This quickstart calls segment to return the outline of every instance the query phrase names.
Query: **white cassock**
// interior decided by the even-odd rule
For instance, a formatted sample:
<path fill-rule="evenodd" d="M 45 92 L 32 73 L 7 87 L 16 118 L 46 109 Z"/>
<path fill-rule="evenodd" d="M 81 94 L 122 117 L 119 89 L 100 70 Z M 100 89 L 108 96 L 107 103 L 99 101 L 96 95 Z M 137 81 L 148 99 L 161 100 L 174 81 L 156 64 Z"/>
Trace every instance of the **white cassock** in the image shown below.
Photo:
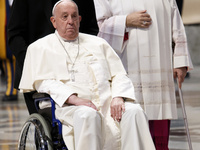
<path fill-rule="evenodd" d="M 94 0 L 97 19 L 99 27 L 99 36 L 105 39 L 115 50 L 121 59 L 130 79 L 131 79 L 135 89 L 135 94 L 137 102 L 141 104 L 150 120 L 171 119 L 177 119 L 177 113 L 174 84 L 173 73 L 173 68 L 177 68 L 187 66 L 189 71 L 193 68 L 189 53 L 188 51 L 187 42 L 185 31 L 177 6 L 175 0 Z M 152 24 L 148 29 L 134 28 L 126 28 L 125 24 L 127 15 L 133 12 L 141 11 L 142 10 L 147 10 L 147 13 L 151 16 Z M 129 38 L 128 40 L 124 42 L 124 36 L 125 32 L 128 32 Z M 175 43 L 174 54 L 172 48 L 172 40 Z"/>
<path fill-rule="evenodd" d="M 127 76 L 120 59 L 106 41 L 98 37 L 80 33 L 77 39 L 72 42 L 65 41 L 60 37 L 57 32 L 55 34 L 51 34 L 43 38 L 38 40 L 29 46 L 27 52 L 25 60 L 21 82 L 19 87 L 21 91 L 26 92 L 36 90 L 39 92 L 44 92 L 49 94 L 56 101 L 56 117 L 63 123 L 63 137 L 67 146 L 71 150 L 129 150 L 133 148 L 137 150 L 155 150 L 154 145 L 152 141 L 148 126 L 147 119 L 140 105 L 134 103 L 135 98 L 133 86 L 130 79 Z M 113 120 L 110 115 L 110 103 L 113 97 L 123 97 L 127 98 L 125 105 L 126 110 L 120 123 Z M 65 102 L 72 93 L 77 93 L 78 97 L 91 100 L 95 104 L 98 109 L 98 111 L 86 106 L 70 106 L 65 104 Z M 48 107 L 49 102 L 41 104 L 41 107 Z M 72 72 L 72 65 L 75 61 L 74 70 L 73 68 L 74 74 Z"/>

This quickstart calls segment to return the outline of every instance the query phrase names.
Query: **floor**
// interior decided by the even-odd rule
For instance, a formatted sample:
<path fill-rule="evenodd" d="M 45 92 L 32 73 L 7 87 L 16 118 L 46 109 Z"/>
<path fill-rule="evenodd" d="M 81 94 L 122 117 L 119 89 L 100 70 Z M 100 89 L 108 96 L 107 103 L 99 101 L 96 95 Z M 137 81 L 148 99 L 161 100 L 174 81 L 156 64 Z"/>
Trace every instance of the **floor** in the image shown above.
<path fill-rule="evenodd" d="M 28 112 L 26 108 L 22 94 L 19 94 L 19 99 L 15 102 L 3 102 L 0 100 L 0 150 L 17 150 L 17 145 L 20 131 L 23 124 L 28 116 Z M 185 105 L 191 138 L 192 142 L 193 150 L 200 150 L 200 116 L 199 118 L 200 112 L 200 66 L 195 66 L 195 69 L 190 73 L 190 77 L 186 78 L 182 88 Z M 187 138 L 185 130 L 184 121 L 183 117 L 179 97 L 177 93 L 178 113 L 179 118 L 177 120 L 173 120 L 171 123 L 170 135 L 169 146 L 170 150 L 189 150 L 188 145 Z M 5 78 L 0 81 L 0 99 L 1 99 L 4 94 L 5 90 Z"/>

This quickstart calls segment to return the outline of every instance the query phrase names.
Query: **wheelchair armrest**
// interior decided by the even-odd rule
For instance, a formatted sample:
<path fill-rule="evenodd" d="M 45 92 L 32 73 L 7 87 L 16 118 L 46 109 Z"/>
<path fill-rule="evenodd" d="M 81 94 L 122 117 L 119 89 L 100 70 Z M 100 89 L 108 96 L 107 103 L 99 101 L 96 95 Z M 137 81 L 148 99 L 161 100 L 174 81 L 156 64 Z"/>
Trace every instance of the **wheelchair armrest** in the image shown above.
<path fill-rule="evenodd" d="M 51 104 L 52 121 L 52 125 L 54 128 L 56 123 L 57 123 L 59 127 L 58 131 L 61 136 L 62 134 L 62 126 L 61 122 L 57 119 L 56 120 L 55 113 L 55 103 L 53 99 L 51 98 L 49 94 L 45 93 L 39 93 L 37 92 L 33 94 L 33 98 L 34 100 L 35 106 L 38 112 L 39 108 L 38 104 L 40 101 L 49 100 L 50 100 Z"/>
<path fill-rule="evenodd" d="M 46 97 L 50 97 L 50 95 L 46 93 L 39 93 L 37 92 L 33 94 L 33 99 L 43 98 Z"/>
<path fill-rule="evenodd" d="M 48 100 L 53 101 L 50 96 L 50 95 L 45 93 L 41 93 L 35 92 L 37 93 L 34 93 L 32 97 L 34 100 L 35 107 L 37 110 L 38 112 L 39 108 L 39 102 L 42 101 Z"/>

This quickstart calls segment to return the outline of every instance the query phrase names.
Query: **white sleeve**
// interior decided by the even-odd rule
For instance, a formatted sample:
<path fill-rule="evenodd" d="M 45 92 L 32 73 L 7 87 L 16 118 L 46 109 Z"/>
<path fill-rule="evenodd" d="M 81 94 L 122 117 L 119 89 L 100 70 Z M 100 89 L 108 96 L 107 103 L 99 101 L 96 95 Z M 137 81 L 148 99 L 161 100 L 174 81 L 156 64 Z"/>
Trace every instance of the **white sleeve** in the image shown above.
<path fill-rule="evenodd" d="M 99 31 L 98 36 L 104 38 L 112 47 L 117 53 L 122 53 L 123 49 L 124 40 L 124 36 L 126 28 L 126 15 L 113 15 L 111 11 L 108 0 L 94 0 L 96 15 L 97 20 L 99 28 Z"/>
<path fill-rule="evenodd" d="M 175 44 L 174 51 L 174 68 L 177 68 L 187 66 L 188 68 L 188 70 L 192 70 L 193 68 L 192 62 L 190 56 L 188 48 L 187 39 L 184 26 L 182 20 L 177 6 L 175 0 L 173 0 L 171 1 L 172 13 L 172 37 Z"/>
<path fill-rule="evenodd" d="M 105 43 L 104 45 L 106 61 L 107 61 L 108 69 L 110 73 L 111 77 L 112 98 L 117 97 L 124 97 L 129 99 L 130 100 L 136 100 L 135 95 L 134 89 L 133 85 L 131 81 L 127 76 L 127 74 L 121 61 L 117 54 L 114 51 L 109 44 Z"/>
<path fill-rule="evenodd" d="M 52 80 L 39 80 L 41 81 L 36 81 L 34 84 L 36 90 L 40 93 L 46 93 L 50 95 L 51 97 L 55 102 L 57 104 L 61 107 L 62 107 L 64 103 L 65 103 L 69 96 L 75 93 L 75 92 L 72 91 L 67 85 L 60 81 Z"/>

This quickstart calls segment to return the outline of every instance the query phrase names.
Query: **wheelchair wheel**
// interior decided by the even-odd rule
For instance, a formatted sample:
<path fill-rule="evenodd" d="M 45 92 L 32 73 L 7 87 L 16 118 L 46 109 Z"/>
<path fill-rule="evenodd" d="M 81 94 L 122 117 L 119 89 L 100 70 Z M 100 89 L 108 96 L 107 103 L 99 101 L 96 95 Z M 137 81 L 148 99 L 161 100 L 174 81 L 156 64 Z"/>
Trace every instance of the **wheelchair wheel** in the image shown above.
<path fill-rule="evenodd" d="M 27 120 L 23 126 L 21 131 L 19 140 L 18 149 L 21 150 L 53 150 L 53 146 L 51 137 L 51 133 L 50 126 L 44 118 L 39 114 L 32 114 Z"/>

